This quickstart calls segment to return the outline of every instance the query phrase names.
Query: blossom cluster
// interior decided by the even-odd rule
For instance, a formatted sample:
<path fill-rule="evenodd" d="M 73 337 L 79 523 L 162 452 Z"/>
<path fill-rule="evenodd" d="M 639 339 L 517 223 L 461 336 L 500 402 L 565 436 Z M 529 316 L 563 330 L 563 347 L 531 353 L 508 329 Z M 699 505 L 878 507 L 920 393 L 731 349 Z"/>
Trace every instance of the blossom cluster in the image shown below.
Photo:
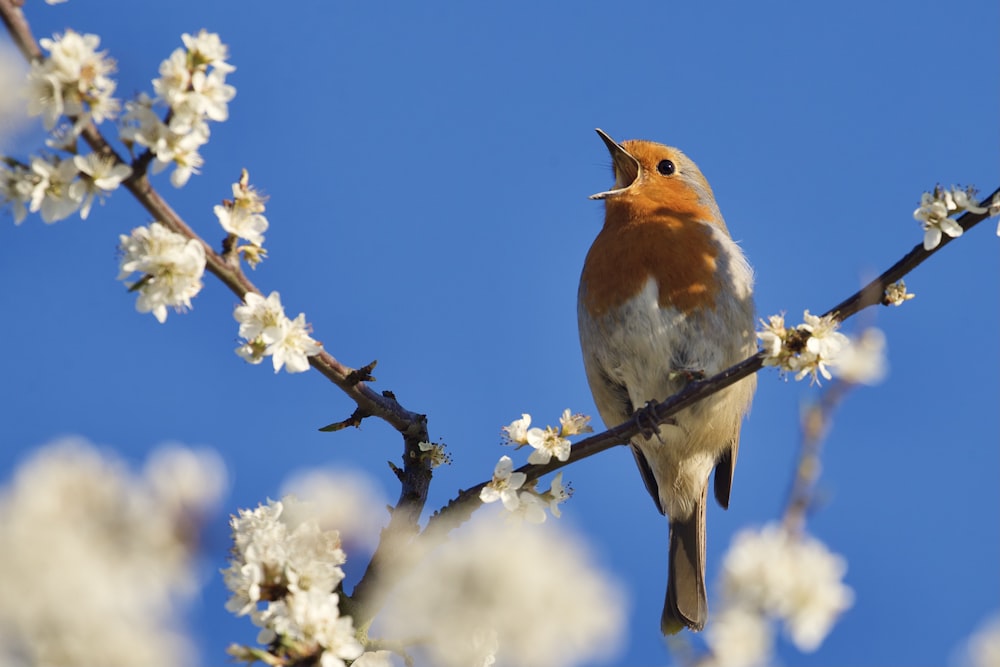
<path fill-rule="evenodd" d="M 573 414 L 567 408 L 560 418 L 560 428 L 548 426 L 544 429 L 530 426 L 531 418 L 529 414 L 522 414 L 522 418 L 503 428 L 505 440 L 519 448 L 529 444 L 534 450 L 527 460 L 530 464 L 547 464 L 553 456 L 560 461 L 568 460 L 571 443 L 567 437 L 592 432 L 592 427 L 589 426 L 590 417 L 580 414 Z"/>
<path fill-rule="evenodd" d="M 765 355 L 764 366 L 778 366 L 781 370 L 794 373 L 797 381 L 809 375 L 814 383 L 821 376 L 828 380 L 832 377 L 828 367 L 837 363 L 838 356 L 849 345 L 849 339 L 837 330 L 840 324 L 832 315 L 814 316 L 807 309 L 804 313 L 804 323 L 792 328 L 786 328 L 783 315 L 771 315 L 767 321 L 760 320 L 764 327 L 756 336 L 760 339 Z"/>
<path fill-rule="evenodd" d="M 246 342 L 236 349 L 236 353 L 249 363 L 258 364 L 267 356 L 271 356 L 274 369 L 276 373 L 283 367 L 290 373 L 305 372 L 309 367 L 308 357 L 322 352 L 322 345 L 309 336 L 309 327 L 302 312 L 293 321 L 285 315 L 279 293 L 275 291 L 266 297 L 250 291 L 244 295 L 244 303 L 234 309 L 234 318 L 240 323 L 239 334 Z"/>
<path fill-rule="evenodd" d="M 244 254 L 252 268 L 267 254 L 262 248 L 264 240 L 263 232 L 267 230 L 269 224 L 263 213 L 265 209 L 264 198 L 254 187 L 250 186 L 248 171 L 244 169 L 238 182 L 232 185 L 233 200 L 225 199 L 221 205 L 214 206 L 214 211 L 221 225 L 234 241 L 241 238 L 251 245 L 234 246 L 236 252 Z"/>
<path fill-rule="evenodd" d="M 773 645 L 771 620 L 780 621 L 788 638 L 802 651 L 815 651 L 829 633 L 836 620 L 853 603 L 853 591 L 842 582 L 847 564 L 841 556 L 831 553 L 821 541 L 805 535 L 794 535 L 780 525 L 770 523 L 759 530 L 747 530 L 737 534 L 724 560 L 721 586 L 722 594 L 721 607 L 707 631 L 707 641 L 713 653 L 714 663 L 720 667 L 747 667 L 766 663 Z"/>
<path fill-rule="evenodd" d="M 339 597 L 334 591 L 345 577 L 341 567 L 346 561 L 337 530 L 322 530 L 296 498 L 288 496 L 279 501 L 271 500 L 253 510 L 240 510 L 239 515 L 231 518 L 233 545 L 230 565 L 223 573 L 225 582 L 232 595 L 226 605 L 228 610 L 240 616 L 249 614 L 253 623 L 261 628 L 257 641 L 269 645 L 279 658 L 298 664 L 307 662 L 325 667 L 344 667 L 344 660 L 353 660 L 362 656 L 363 648 L 356 638 L 352 618 L 340 614 Z M 238 658 L 254 657 L 256 649 L 232 646 L 229 653 Z"/>
<path fill-rule="evenodd" d="M 496 465 L 491 481 L 484 486 L 480 492 L 480 500 L 487 504 L 500 500 L 506 509 L 532 523 L 543 523 L 547 517 L 545 511 L 546 507 L 558 519 L 561 515 L 559 505 L 567 500 L 572 494 L 572 488 L 563 485 L 561 471 L 552 479 L 549 490 L 545 492 L 536 491 L 535 480 L 526 485 L 527 477 L 525 473 L 513 471 L 513 463 L 510 457 L 502 456 Z"/>
<path fill-rule="evenodd" d="M 548 491 L 540 492 L 535 489 L 536 481 L 527 482 L 527 476 L 523 473 L 513 471 L 513 461 L 509 456 L 503 456 L 496 465 L 491 481 L 484 486 L 480 493 L 480 500 L 486 504 L 500 500 L 506 509 L 521 516 L 529 522 L 540 523 L 546 520 L 546 507 L 557 518 L 562 516 L 558 506 L 572 495 L 572 489 L 562 484 L 562 473 L 557 474 L 551 483 Z M 521 418 L 502 428 L 505 442 L 519 447 L 530 446 L 534 449 L 528 459 L 528 464 L 541 465 L 549 463 L 553 457 L 560 461 L 568 461 L 571 443 L 568 437 L 593 431 L 589 425 L 590 417 L 582 414 L 574 414 L 567 408 L 561 416 L 559 428 L 548 426 L 544 429 L 530 426 L 532 416 L 523 413 Z"/>
<path fill-rule="evenodd" d="M 192 298 L 200 291 L 206 260 L 204 247 L 198 239 L 191 239 L 170 230 L 158 222 L 154 222 L 147 226 L 136 227 L 129 235 L 120 235 L 120 249 L 122 254 L 118 279 L 126 280 L 134 273 L 143 274 L 140 279 L 129 286 L 130 291 L 137 291 L 139 295 L 136 304 L 137 311 L 144 313 L 151 312 L 161 324 L 166 320 L 168 306 L 180 312 L 190 308 Z"/>
<path fill-rule="evenodd" d="M 510 524 L 493 515 L 480 515 L 428 554 L 393 591 L 379 622 L 387 642 L 420 638 L 411 653 L 423 663 L 451 667 L 487 666 L 501 664 L 535 667 L 565 667 L 569 665 L 596 662 L 613 653 L 624 632 L 624 600 L 615 578 L 597 566 L 587 545 L 569 531 L 556 526 Z"/>
<path fill-rule="evenodd" d="M 115 61 L 107 57 L 106 51 L 98 51 L 100 37 L 93 34 L 80 34 L 68 29 L 65 34 L 39 40 L 41 47 L 50 53 L 47 58 L 32 62 L 28 77 L 27 93 L 28 113 L 32 116 L 41 116 L 46 129 L 53 130 L 58 120 L 64 115 L 74 121 L 72 134 L 76 136 L 89 121 L 97 123 L 116 117 L 120 108 L 120 102 L 113 97 L 116 85 L 109 75 L 116 70 Z"/>
<path fill-rule="evenodd" d="M 208 121 L 225 121 L 228 117 L 228 103 L 235 95 L 235 88 L 225 82 L 226 75 L 236 69 L 227 62 L 228 48 L 215 33 L 209 33 L 203 29 L 196 35 L 182 34 L 183 48 L 178 48 L 159 66 L 160 77 L 153 80 L 155 99 L 141 93 L 135 101 L 127 102 L 120 138 L 127 143 L 134 143 L 148 148 L 155 158 L 152 169 L 157 174 L 173 163 L 174 169 L 169 180 L 176 187 L 182 187 L 204 162 L 198 149 L 207 142 L 210 134 Z M 152 108 L 158 104 L 166 105 L 169 110 L 164 120 Z"/>
<path fill-rule="evenodd" d="M 0 165 L 0 205 L 11 205 L 15 223 L 22 223 L 28 212 L 39 213 L 47 224 L 66 218 L 79 210 L 81 218 L 87 219 L 95 197 L 102 199 L 132 174 L 132 169 L 111 154 L 80 154 L 76 146 L 76 137 L 89 122 L 99 123 L 117 116 L 121 104 L 112 95 L 117 84 L 109 77 L 115 70 L 115 62 L 98 49 L 100 38 L 92 34 L 81 35 L 69 29 L 65 34 L 41 39 L 40 44 L 49 53 L 46 58 L 32 62 L 26 84 L 27 109 L 29 116 L 41 116 L 46 129 L 55 133 L 47 142 L 49 147 L 71 153 L 63 157 L 53 154 L 32 157 L 25 163 L 6 157 Z M 72 125 L 55 127 L 62 116 L 72 121 Z"/>
<path fill-rule="evenodd" d="M 3 593 L 0 597 L 0 665 L 101 665 L 107 667 L 168 667 L 198 663 L 194 645 L 181 629 L 186 605 L 197 598 L 200 585 L 197 563 L 198 539 L 202 523 L 214 509 L 225 488 L 225 468 L 217 454 L 175 446 L 158 449 L 147 460 L 143 471 L 133 471 L 118 457 L 83 440 L 72 437 L 38 448 L 18 467 L 0 493 L 0 567 L 3 573 Z"/>
<path fill-rule="evenodd" d="M 951 216 L 959 213 L 968 212 L 980 214 L 989 212 L 993 215 L 992 209 L 978 206 L 973 188 L 962 188 L 954 186 L 948 190 L 937 185 L 932 192 L 926 192 L 921 196 L 920 205 L 914 212 L 913 217 L 921 223 L 924 233 L 923 245 L 926 250 L 932 250 L 940 244 L 943 235 L 955 238 L 961 236 L 963 229 Z"/>
<path fill-rule="evenodd" d="M 130 167 L 117 161 L 114 157 L 91 153 L 84 155 L 73 155 L 63 158 L 53 155 L 31 158 L 30 164 L 23 164 L 8 158 L 0 166 L 0 204 L 11 204 L 15 223 L 20 224 L 29 212 L 39 212 L 44 222 L 49 223 L 64 219 L 79 210 L 81 219 L 87 219 L 95 197 L 102 199 L 133 173 Z"/>

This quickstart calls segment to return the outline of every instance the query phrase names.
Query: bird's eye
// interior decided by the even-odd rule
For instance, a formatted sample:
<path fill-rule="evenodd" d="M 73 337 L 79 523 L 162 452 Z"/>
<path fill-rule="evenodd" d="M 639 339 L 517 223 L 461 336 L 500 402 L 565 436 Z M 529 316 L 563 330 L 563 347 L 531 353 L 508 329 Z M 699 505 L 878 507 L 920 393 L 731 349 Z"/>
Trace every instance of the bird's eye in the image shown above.
<path fill-rule="evenodd" d="M 657 165 L 657 171 L 661 174 L 667 176 L 671 175 L 677 170 L 673 162 L 669 160 L 661 160 Z"/>

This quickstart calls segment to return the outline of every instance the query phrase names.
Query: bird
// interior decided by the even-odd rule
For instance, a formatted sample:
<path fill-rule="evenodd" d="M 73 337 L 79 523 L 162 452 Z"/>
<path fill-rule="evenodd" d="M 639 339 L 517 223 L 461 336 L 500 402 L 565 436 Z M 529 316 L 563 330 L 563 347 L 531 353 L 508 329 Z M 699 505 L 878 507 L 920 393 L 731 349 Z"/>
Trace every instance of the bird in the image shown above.
<path fill-rule="evenodd" d="M 678 149 L 646 140 L 615 141 L 601 129 L 596 130 L 611 154 L 614 186 L 589 198 L 605 202 L 605 221 L 585 258 L 578 291 L 578 327 L 586 376 L 599 414 L 608 428 L 639 418 L 636 410 L 677 393 L 693 380 L 710 376 L 756 353 L 753 292 L 754 272 L 738 244 L 731 238 L 709 184 L 695 163 Z M 708 480 L 714 467 L 714 496 L 723 509 L 728 508 L 743 419 L 750 407 L 757 381 L 752 375 L 678 412 L 671 422 L 655 427 L 648 424 L 629 443 L 643 480 L 659 511 L 669 518 L 668 579 L 660 630 L 665 635 L 704 629 L 708 614 L 705 574 L 705 520 Z"/>

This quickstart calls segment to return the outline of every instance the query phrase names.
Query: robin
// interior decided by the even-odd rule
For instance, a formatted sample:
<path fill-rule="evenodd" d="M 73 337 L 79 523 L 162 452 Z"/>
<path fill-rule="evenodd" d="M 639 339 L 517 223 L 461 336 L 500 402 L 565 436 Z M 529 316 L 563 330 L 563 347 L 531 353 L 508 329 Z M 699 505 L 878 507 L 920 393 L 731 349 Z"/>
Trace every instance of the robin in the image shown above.
<path fill-rule="evenodd" d="M 586 374 L 598 410 L 605 424 L 611 428 L 632 418 L 635 409 L 675 394 L 693 379 L 715 374 L 755 353 L 753 271 L 741 250 L 730 236 L 708 182 L 693 161 L 676 148 L 638 139 L 618 143 L 600 129 L 596 130 L 611 153 L 615 181 L 612 189 L 590 196 L 605 202 L 605 223 L 586 256 L 578 292 L 578 323 Z M 630 445 L 644 482 L 659 511 L 669 517 L 668 583 L 660 630 L 671 635 L 686 627 L 696 631 L 703 629 L 708 616 L 705 580 L 705 514 L 709 474 L 715 469 L 714 494 L 721 507 L 728 508 L 742 420 L 749 408 L 757 381 L 753 375 L 675 414 L 673 422 L 649 429 L 632 439 Z"/>

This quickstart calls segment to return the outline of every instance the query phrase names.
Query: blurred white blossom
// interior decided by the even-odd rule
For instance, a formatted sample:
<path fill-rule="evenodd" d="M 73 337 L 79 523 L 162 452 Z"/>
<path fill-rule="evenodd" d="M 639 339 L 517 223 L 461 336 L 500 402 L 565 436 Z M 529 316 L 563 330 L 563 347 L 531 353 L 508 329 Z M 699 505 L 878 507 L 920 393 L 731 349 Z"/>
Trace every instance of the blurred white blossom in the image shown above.
<path fill-rule="evenodd" d="M 144 274 L 130 289 L 140 292 L 135 306 L 140 313 L 151 312 L 161 324 L 166 321 L 168 305 L 178 311 L 191 308 L 191 299 L 201 290 L 206 258 L 201 242 L 171 231 L 156 221 L 146 227 L 137 227 L 128 235 L 120 235 L 120 247 L 122 254 L 118 279 L 125 280 L 134 273 Z"/>
<path fill-rule="evenodd" d="M 857 384 L 875 385 L 884 379 L 888 369 L 885 350 L 886 346 L 886 339 L 884 334 L 880 329 L 873 327 L 868 327 L 859 335 L 852 338 L 850 343 L 840 354 L 837 361 L 837 365 L 834 372 L 838 379 L 848 383 Z"/>
<path fill-rule="evenodd" d="M 706 641 L 711 650 L 711 657 L 707 663 L 713 667 L 758 667 L 768 664 L 773 652 L 774 637 L 769 622 L 759 611 L 736 604 L 731 604 L 714 613 L 706 631 Z"/>
<path fill-rule="evenodd" d="M 366 473 L 343 469 L 318 469 L 296 473 L 282 484 L 282 496 L 291 495 L 304 501 L 286 508 L 286 518 L 290 508 L 293 514 L 301 507 L 309 507 L 310 518 L 325 530 L 337 529 L 343 541 L 349 544 L 356 544 L 366 548 L 374 548 L 388 516 L 386 511 L 387 501 L 382 492 Z"/>
<path fill-rule="evenodd" d="M 232 594 L 225 607 L 238 615 L 250 615 L 253 622 L 262 629 L 257 642 L 272 645 L 271 650 L 290 660 L 316 659 L 321 667 L 343 667 L 344 661 L 359 657 L 364 650 L 356 640 L 352 620 L 339 614 L 339 597 L 334 591 L 345 576 L 340 566 L 346 561 L 337 530 L 322 530 L 308 504 L 286 495 L 280 502 L 271 500 L 253 510 L 242 510 L 231 519 L 233 546 L 230 567 L 223 572 L 225 582 Z M 245 647 L 231 647 L 232 655 L 242 655 Z"/>
<path fill-rule="evenodd" d="M 722 603 L 719 615 L 722 619 L 731 608 L 780 620 L 792 642 L 802 651 L 814 651 L 828 634 L 839 615 L 851 606 L 854 592 L 842 582 L 847 564 L 841 556 L 831 553 L 823 543 L 807 535 L 793 535 L 780 525 L 770 523 L 759 530 L 746 530 L 736 535 L 724 560 L 721 578 Z M 710 632 L 708 636 L 713 652 L 734 652 L 736 647 L 711 644 L 737 632 L 731 629 L 722 629 L 716 640 Z M 745 629 L 737 631 L 748 636 L 748 655 L 763 645 L 753 632 Z"/>
<path fill-rule="evenodd" d="M 27 167 L 11 160 L 11 161 L 0 162 L 0 205 L 10 205 L 14 219 L 15 224 L 20 224 L 25 218 L 28 212 L 28 206 L 31 202 L 34 188 L 38 178 L 34 171 Z"/>
<path fill-rule="evenodd" d="M 0 569 L 3 573 L 3 593 L 0 597 L 0 663 L 8 665 L 100 665 L 104 667 L 176 667 L 195 664 L 193 645 L 179 625 L 180 610 L 199 590 L 194 561 L 201 519 L 214 508 L 225 485 L 224 470 L 216 454 L 174 447 L 152 454 L 142 475 L 132 473 L 120 459 L 79 439 L 65 439 L 39 449 L 19 467 L 0 495 Z M 186 479 L 176 479 L 182 469 Z M 165 483 L 170 478 L 182 483 Z"/>
<path fill-rule="evenodd" d="M 0 90 L 5 91 L 0 97 L 0 151 L 8 144 L 10 139 L 27 126 L 27 110 L 23 94 L 18 94 L 19 89 L 23 91 L 27 70 L 27 66 L 24 60 L 17 51 L 5 44 L 0 44 Z"/>
<path fill-rule="evenodd" d="M 392 656 L 391 652 L 387 650 L 367 651 L 352 663 L 352 667 L 393 667 Z"/>
<path fill-rule="evenodd" d="M 310 328 L 306 323 L 304 313 L 300 313 L 295 320 L 288 320 L 280 301 L 280 294 L 274 290 L 267 298 L 250 291 L 244 295 L 245 303 L 237 306 L 234 311 L 234 318 L 240 323 L 239 334 L 245 341 L 235 352 L 249 363 L 258 364 L 267 356 L 271 356 L 274 369 L 276 373 L 283 367 L 290 373 L 305 372 L 309 367 L 308 357 L 320 354 L 323 346 L 309 336 Z"/>
<path fill-rule="evenodd" d="M 963 663 L 971 667 L 1000 667 L 1000 616 L 995 616 L 982 625 L 969 639 L 965 647 L 965 653 Z"/>
<path fill-rule="evenodd" d="M 87 121 L 93 120 L 96 124 L 116 116 L 120 108 L 119 100 L 112 98 L 116 85 L 109 75 L 115 71 L 115 61 L 107 57 L 107 52 L 97 51 L 100 41 L 99 36 L 92 34 L 80 34 L 68 29 L 64 35 L 55 34 L 52 39 L 42 38 L 38 43 L 50 54 L 45 59 L 33 62 L 28 76 L 27 97 L 29 115 L 42 117 L 46 130 L 52 130 L 61 116 L 74 118 L 74 133 L 78 134 Z"/>
<path fill-rule="evenodd" d="M 622 595 L 610 574 L 599 569 L 588 555 L 589 549 L 573 535 L 552 526 L 510 525 L 484 515 L 452 535 L 451 539 L 430 553 L 400 585 L 385 610 L 380 631 L 389 641 L 420 637 L 424 643 L 414 650 L 426 651 L 429 663 L 444 667 L 494 664 L 524 667 L 562 667 L 611 657 L 623 635 L 625 620 Z"/>

